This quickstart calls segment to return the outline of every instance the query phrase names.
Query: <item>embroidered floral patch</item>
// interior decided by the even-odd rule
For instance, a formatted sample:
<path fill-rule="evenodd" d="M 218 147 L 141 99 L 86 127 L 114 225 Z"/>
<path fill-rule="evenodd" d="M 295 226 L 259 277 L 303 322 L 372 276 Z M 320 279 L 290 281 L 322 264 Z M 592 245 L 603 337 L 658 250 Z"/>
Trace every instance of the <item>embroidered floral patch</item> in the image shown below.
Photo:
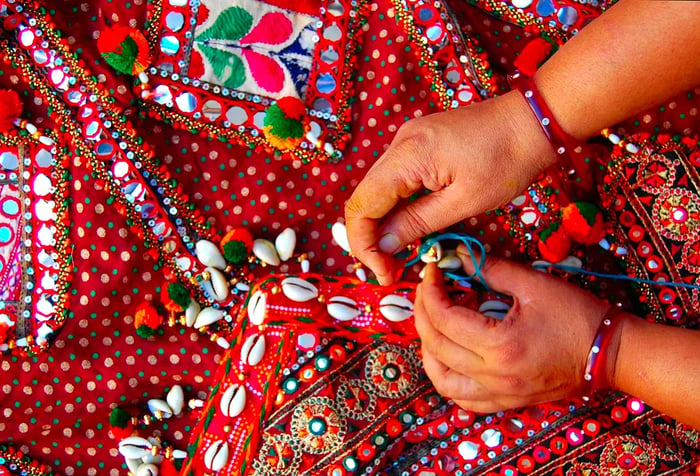
<path fill-rule="evenodd" d="M 157 116 L 167 117 L 183 127 L 194 128 L 198 126 L 193 120 L 206 122 L 205 131 L 217 138 L 250 145 L 260 145 L 290 153 L 290 157 L 304 160 L 339 160 L 348 137 L 354 57 L 365 10 L 363 1 L 327 0 L 308 2 L 237 0 L 228 3 L 217 0 L 167 1 L 152 2 L 148 34 L 153 56 L 152 66 L 148 71 L 148 92 L 143 95 L 145 108 Z M 266 121 L 266 110 L 280 99 L 301 100 L 301 114 L 292 114 L 303 129 L 290 143 L 287 128 Z M 270 129 L 284 130 L 287 134 L 270 139 Z"/>

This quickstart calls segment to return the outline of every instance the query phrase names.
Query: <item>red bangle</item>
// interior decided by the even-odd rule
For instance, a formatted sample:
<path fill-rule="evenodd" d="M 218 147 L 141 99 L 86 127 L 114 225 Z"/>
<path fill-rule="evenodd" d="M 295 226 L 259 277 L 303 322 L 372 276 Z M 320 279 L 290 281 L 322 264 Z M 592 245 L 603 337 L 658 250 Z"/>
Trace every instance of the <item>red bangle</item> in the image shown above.
<path fill-rule="evenodd" d="M 535 116 L 543 131 L 556 153 L 560 163 L 564 178 L 569 179 L 573 179 L 576 173 L 571 156 L 571 152 L 575 149 L 580 146 L 580 142 L 564 131 L 552 113 L 539 91 L 533 79 L 519 73 L 517 73 L 509 77 L 511 86 L 515 87 L 522 95 Z"/>
<path fill-rule="evenodd" d="M 587 358 L 584 374 L 584 383 L 582 391 L 583 394 L 582 399 L 587 402 L 592 398 L 593 393 L 604 387 L 601 383 L 605 376 L 608 350 L 611 341 L 614 335 L 614 331 L 619 321 L 618 317 L 621 313 L 622 309 L 616 306 L 611 306 L 604 316 L 597 331 Z"/>

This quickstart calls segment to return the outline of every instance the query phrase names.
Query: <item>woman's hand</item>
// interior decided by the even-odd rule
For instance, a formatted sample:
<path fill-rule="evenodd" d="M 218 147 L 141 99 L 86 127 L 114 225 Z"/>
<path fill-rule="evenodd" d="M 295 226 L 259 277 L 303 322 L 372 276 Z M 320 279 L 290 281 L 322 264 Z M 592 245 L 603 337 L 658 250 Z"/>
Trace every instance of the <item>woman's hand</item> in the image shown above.
<path fill-rule="evenodd" d="M 418 286 L 415 305 L 415 324 L 421 338 L 424 369 L 439 393 L 452 399 L 463 408 L 479 412 L 492 412 L 570 396 L 580 392 L 588 353 L 601 320 L 609 305 L 566 281 L 506 260 L 487 258 L 481 273 L 489 286 L 496 291 L 512 296 L 514 304 L 503 320 L 498 321 L 466 308 L 454 305 L 448 297 L 440 271 L 434 263 L 428 265 L 423 282 Z M 612 383 L 618 342 L 608 350 L 608 382 Z M 458 254 L 467 272 L 473 273 L 472 259 L 461 245 Z"/>
<path fill-rule="evenodd" d="M 347 203 L 345 213 L 348 236 L 353 253 L 373 271 L 381 284 L 390 284 L 402 266 L 391 256 L 415 240 L 466 218 L 502 205 L 524 190 L 543 169 L 555 160 L 554 153 L 535 118 L 518 92 L 512 92 L 500 97 L 458 109 L 412 120 L 402 126 L 388 149 L 369 171 Z M 404 199 L 425 189 L 433 192 L 409 203 Z"/>

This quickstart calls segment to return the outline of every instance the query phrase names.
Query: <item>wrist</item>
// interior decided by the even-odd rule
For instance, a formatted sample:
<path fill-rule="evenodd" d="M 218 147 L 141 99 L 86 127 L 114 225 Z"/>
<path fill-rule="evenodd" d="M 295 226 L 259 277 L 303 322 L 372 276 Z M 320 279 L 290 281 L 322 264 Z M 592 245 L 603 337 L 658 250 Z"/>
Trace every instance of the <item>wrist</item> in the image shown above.
<path fill-rule="evenodd" d="M 588 401 L 596 391 L 606 389 L 617 389 L 616 381 L 618 356 L 623 332 L 630 316 L 616 306 L 611 306 L 606 312 L 602 319 L 594 337 L 587 358 L 583 378 L 582 392 L 584 400 Z"/>
<path fill-rule="evenodd" d="M 576 173 L 573 161 L 573 152 L 581 146 L 581 142 L 569 134 L 561 125 L 557 116 L 551 109 L 549 105 L 534 79 L 519 73 L 509 76 L 509 81 L 512 87 L 520 93 L 537 123 L 542 133 L 555 153 L 556 160 L 559 164 L 564 179 L 573 179 Z"/>
<path fill-rule="evenodd" d="M 497 98 L 503 103 L 505 113 L 504 124 L 507 124 L 511 132 L 510 136 L 509 156 L 515 160 L 519 169 L 529 176 L 535 177 L 557 161 L 556 154 L 535 116 L 532 112 L 526 101 L 518 91 L 513 90 Z M 529 185 L 529 181 L 525 186 Z"/>

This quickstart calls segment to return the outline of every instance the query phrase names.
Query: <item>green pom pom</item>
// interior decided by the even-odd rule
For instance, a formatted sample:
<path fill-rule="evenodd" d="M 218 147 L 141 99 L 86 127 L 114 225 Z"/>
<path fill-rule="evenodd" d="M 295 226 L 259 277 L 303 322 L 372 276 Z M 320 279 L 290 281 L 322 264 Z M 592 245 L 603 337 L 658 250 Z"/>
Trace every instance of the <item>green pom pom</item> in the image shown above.
<path fill-rule="evenodd" d="M 136 330 L 136 334 L 141 337 L 144 338 L 148 338 L 152 336 L 156 333 L 156 330 L 146 325 L 140 325 Z"/>
<path fill-rule="evenodd" d="M 270 126 L 270 132 L 276 136 L 283 139 L 292 138 L 299 138 L 303 136 L 304 132 L 302 122 L 298 120 L 288 118 L 282 110 L 277 104 L 272 104 L 267 111 L 264 120 L 264 126 Z"/>
<path fill-rule="evenodd" d="M 112 427 L 125 428 L 129 422 L 131 417 L 126 411 L 119 407 L 115 407 L 111 412 L 109 418 L 109 422 Z"/>
<path fill-rule="evenodd" d="M 248 255 L 248 251 L 245 245 L 242 241 L 232 240 L 228 242 L 223 246 L 224 256 L 227 261 L 233 264 L 239 264 L 245 261 Z"/>
<path fill-rule="evenodd" d="M 189 292 L 186 287 L 182 284 L 178 282 L 173 282 L 168 285 L 168 295 L 170 299 L 180 306 L 184 311 L 190 305 L 191 299 Z"/>

